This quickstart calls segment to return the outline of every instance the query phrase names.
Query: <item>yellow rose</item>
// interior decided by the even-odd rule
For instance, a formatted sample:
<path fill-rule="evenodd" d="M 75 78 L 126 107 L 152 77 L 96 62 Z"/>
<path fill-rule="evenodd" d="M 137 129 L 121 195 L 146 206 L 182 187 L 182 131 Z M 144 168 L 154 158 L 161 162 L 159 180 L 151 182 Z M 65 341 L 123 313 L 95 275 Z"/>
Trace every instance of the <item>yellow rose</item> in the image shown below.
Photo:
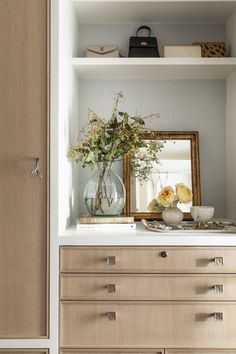
<path fill-rule="evenodd" d="M 148 210 L 151 212 L 156 212 L 157 210 L 157 201 L 158 200 L 154 199 L 148 204 Z"/>
<path fill-rule="evenodd" d="M 176 194 L 178 198 L 180 203 L 184 203 L 185 204 L 189 203 L 192 199 L 192 192 L 187 186 L 182 183 L 180 183 L 176 185 Z"/>
<path fill-rule="evenodd" d="M 152 199 L 150 203 L 148 205 L 148 211 L 155 213 L 159 213 L 163 211 L 164 209 L 164 208 L 159 202 L 157 199 Z"/>
<path fill-rule="evenodd" d="M 173 203 L 175 197 L 173 188 L 169 186 L 165 187 L 160 191 L 160 192 L 158 196 L 158 200 L 164 207 L 168 207 L 171 203 Z"/>

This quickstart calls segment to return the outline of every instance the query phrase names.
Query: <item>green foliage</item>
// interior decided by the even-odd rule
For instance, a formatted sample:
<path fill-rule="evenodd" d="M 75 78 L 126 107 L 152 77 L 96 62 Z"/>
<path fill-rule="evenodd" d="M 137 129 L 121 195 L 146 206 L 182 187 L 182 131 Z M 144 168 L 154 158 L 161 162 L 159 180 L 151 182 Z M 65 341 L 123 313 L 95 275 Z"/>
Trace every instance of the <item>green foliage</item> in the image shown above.
<path fill-rule="evenodd" d="M 90 110 L 88 116 L 88 122 L 81 132 L 79 141 L 68 151 L 68 158 L 77 163 L 81 163 L 83 167 L 88 166 L 92 168 L 95 164 L 100 163 L 106 164 L 121 159 L 125 154 L 130 154 L 131 158 L 131 173 L 142 182 L 148 180 L 152 167 L 152 162 L 159 163 L 158 152 L 163 148 L 164 144 L 156 140 L 143 140 L 143 136 L 145 132 L 152 134 L 149 130 L 145 128 L 145 123 L 148 119 L 160 117 L 154 114 L 144 117 L 139 115 L 131 116 L 126 112 L 118 111 L 119 102 L 123 99 L 123 93 L 119 92 L 116 96 L 111 118 L 107 121 L 99 116 L 94 112 Z"/>

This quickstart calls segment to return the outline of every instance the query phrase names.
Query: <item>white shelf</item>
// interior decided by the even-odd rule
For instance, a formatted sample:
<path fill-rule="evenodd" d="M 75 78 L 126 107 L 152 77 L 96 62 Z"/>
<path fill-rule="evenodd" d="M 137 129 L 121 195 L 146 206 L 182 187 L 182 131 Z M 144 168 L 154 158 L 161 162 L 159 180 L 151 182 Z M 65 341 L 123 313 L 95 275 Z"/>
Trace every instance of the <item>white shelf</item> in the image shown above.
<path fill-rule="evenodd" d="M 176 0 L 169 1 L 169 0 L 162 1 L 154 0 L 131 0 L 127 1 L 123 0 L 73 0 L 78 17 L 79 23 L 226 23 L 236 7 L 236 3 L 235 0 L 227 1 L 212 0 L 208 1 L 200 0 L 186 0 L 182 1 Z"/>
<path fill-rule="evenodd" d="M 128 231 L 118 231 L 86 230 L 78 230 L 74 227 L 72 227 L 63 233 L 59 238 L 59 245 L 100 245 L 119 246 L 123 245 L 130 246 L 152 246 L 156 245 L 175 246 L 236 246 L 236 234 L 218 233 L 183 234 L 178 233 L 174 234 L 168 233 L 163 234 L 154 232 L 147 231 L 141 223 L 137 223 L 137 229 Z"/>
<path fill-rule="evenodd" d="M 78 74 L 80 79 L 226 79 L 232 72 L 236 71 L 236 58 L 114 58 L 73 58 L 72 63 Z"/>

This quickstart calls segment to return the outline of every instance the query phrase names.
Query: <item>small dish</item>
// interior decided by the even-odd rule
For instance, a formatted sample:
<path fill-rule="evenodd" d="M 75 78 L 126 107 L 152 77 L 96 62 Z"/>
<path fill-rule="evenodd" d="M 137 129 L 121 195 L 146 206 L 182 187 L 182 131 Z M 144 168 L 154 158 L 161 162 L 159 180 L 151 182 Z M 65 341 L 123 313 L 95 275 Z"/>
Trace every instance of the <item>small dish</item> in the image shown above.
<path fill-rule="evenodd" d="M 214 214 L 214 207 L 208 206 L 194 206 L 190 208 L 191 214 L 195 223 L 197 223 L 199 228 L 205 228 L 207 227 L 207 223 L 213 218 Z"/>

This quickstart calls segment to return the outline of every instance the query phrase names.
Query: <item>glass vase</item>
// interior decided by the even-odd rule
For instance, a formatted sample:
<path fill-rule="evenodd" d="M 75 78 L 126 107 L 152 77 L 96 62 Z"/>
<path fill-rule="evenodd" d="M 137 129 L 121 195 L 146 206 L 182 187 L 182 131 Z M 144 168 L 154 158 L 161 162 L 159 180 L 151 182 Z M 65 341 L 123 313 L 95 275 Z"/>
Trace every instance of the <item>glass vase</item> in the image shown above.
<path fill-rule="evenodd" d="M 120 177 L 114 172 L 112 167 L 112 163 L 99 163 L 96 169 L 87 183 L 84 190 L 84 199 L 86 207 L 90 215 L 103 216 L 117 216 L 121 214 L 123 210 L 125 203 L 125 188 L 123 183 Z"/>

